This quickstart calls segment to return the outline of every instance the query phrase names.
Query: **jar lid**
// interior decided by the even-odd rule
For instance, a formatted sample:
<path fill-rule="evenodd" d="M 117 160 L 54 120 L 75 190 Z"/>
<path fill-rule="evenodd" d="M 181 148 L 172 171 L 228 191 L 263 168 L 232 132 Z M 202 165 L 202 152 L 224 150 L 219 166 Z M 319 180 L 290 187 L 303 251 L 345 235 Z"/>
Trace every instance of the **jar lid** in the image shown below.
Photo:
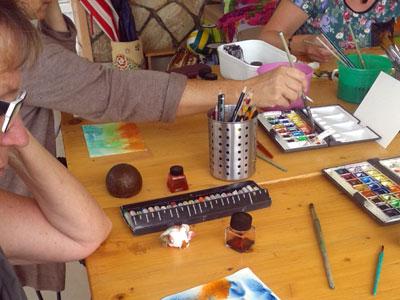
<path fill-rule="evenodd" d="M 182 176 L 184 174 L 183 171 L 183 167 L 178 165 L 175 165 L 170 167 L 170 174 L 173 176 Z"/>
<path fill-rule="evenodd" d="M 231 216 L 230 225 L 231 228 L 238 231 L 246 231 L 250 229 L 252 225 L 252 216 L 249 214 L 245 212 L 236 212 Z"/>

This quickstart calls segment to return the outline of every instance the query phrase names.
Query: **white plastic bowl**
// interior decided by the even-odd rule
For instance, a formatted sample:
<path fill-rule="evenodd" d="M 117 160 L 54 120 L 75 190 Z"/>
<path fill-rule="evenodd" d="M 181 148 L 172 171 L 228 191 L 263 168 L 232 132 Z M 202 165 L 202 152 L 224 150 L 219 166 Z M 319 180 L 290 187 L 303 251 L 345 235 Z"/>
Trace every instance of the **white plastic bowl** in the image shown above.
<path fill-rule="evenodd" d="M 237 42 L 222 45 L 217 48 L 219 58 L 221 75 L 226 79 L 243 80 L 257 76 L 257 70 L 260 66 L 253 66 L 249 63 L 256 61 L 266 64 L 278 62 L 286 62 L 288 61 L 286 53 L 282 50 L 263 41 L 259 40 L 247 40 L 243 41 Z M 245 62 L 231 55 L 222 48 L 227 45 L 234 45 L 239 45 L 242 49 Z M 292 55 L 293 61 L 296 61 L 296 57 Z"/>

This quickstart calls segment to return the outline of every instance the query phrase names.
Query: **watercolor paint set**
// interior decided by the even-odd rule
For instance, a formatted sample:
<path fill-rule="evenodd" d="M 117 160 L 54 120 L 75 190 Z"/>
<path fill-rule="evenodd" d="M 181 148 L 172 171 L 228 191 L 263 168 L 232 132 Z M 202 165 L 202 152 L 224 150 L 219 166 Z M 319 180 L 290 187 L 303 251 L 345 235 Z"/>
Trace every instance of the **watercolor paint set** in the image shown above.
<path fill-rule="evenodd" d="M 360 142 L 376 140 L 381 137 L 367 126 L 362 125 L 359 120 L 339 105 L 328 105 L 330 106 L 310 107 L 312 118 L 308 116 L 305 109 L 301 109 L 280 111 L 269 111 L 258 114 L 258 120 L 262 127 L 273 140 L 286 152 L 299 151 L 332 146 Z"/>
<path fill-rule="evenodd" d="M 271 205 L 271 199 L 266 189 L 260 187 L 253 181 L 245 181 L 223 186 L 172 196 L 136 203 L 121 206 L 120 211 L 123 218 L 130 228 L 133 234 L 137 235 L 160 231 L 162 231 L 173 225 L 201 223 L 205 221 L 232 215 L 234 212 L 244 212 L 267 207 Z"/>
<path fill-rule="evenodd" d="M 340 166 L 324 169 L 322 170 L 323 174 L 331 180 L 340 188 L 344 191 L 364 210 L 382 224 L 392 224 L 400 222 L 400 157 L 397 158 L 383 159 L 376 158 L 361 162 Z"/>

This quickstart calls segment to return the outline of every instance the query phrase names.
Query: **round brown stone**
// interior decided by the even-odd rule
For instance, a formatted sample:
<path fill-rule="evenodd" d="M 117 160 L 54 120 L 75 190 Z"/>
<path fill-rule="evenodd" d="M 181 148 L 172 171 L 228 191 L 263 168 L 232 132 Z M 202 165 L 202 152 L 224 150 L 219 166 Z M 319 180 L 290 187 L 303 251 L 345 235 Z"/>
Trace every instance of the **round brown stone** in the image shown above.
<path fill-rule="evenodd" d="M 112 167 L 109 171 L 106 176 L 106 186 L 109 193 L 113 196 L 119 198 L 126 198 L 131 197 L 139 193 L 142 187 L 142 177 L 139 171 L 134 167 L 132 165 L 123 163 L 124 164 L 118 164 Z"/>

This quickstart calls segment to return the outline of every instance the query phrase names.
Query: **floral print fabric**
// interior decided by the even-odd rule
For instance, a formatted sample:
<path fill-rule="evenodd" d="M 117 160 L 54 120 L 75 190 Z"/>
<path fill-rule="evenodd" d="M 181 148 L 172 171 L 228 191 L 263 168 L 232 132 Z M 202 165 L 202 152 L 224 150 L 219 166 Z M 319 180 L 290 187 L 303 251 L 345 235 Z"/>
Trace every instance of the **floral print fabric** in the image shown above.
<path fill-rule="evenodd" d="M 356 13 L 347 6 L 345 0 L 292 0 L 294 4 L 304 11 L 310 17 L 295 34 L 319 34 L 321 30 L 325 32 L 329 38 L 342 48 L 355 48 L 347 23 L 350 23 L 357 40 L 358 40 L 360 47 L 368 47 L 378 45 L 377 36 L 382 31 L 393 30 L 393 26 L 394 18 L 400 15 L 400 5 L 397 0 L 378 0 L 365 12 Z"/>

